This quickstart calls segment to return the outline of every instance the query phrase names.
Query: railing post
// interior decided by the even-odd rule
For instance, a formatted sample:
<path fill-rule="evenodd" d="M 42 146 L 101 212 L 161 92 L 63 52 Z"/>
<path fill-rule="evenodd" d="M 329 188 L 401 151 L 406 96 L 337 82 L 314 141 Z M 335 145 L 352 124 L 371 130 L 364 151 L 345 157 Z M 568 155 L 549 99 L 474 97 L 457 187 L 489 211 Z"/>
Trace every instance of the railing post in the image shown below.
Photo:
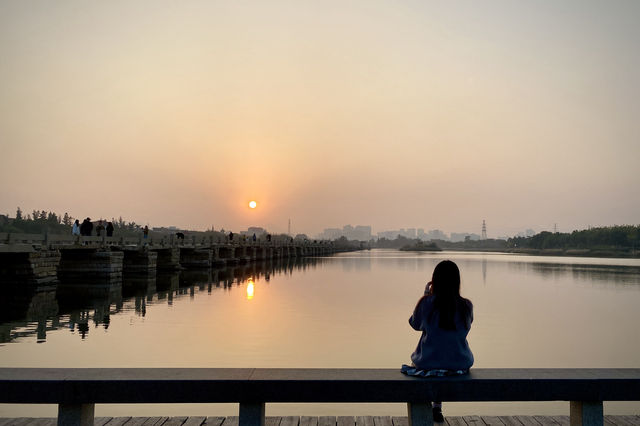
<path fill-rule="evenodd" d="M 603 426 L 603 401 L 570 401 L 570 426 Z"/>
<path fill-rule="evenodd" d="M 265 402 L 258 403 L 250 402 L 240 402 L 239 407 L 239 413 L 238 426 L 265 426 Z"/>
<path fill-rule="evenodd" d="M 433 426 L 433 418 L 432 407 L 430 402 L 407 402 L 408 414 L 408 426 Z"/>
<path fill-rule="evenodd" d="M 58 415 L 57 426 L 94 426 L 94 412 L 95 404 L 59 404 L 58 409 Z"/>

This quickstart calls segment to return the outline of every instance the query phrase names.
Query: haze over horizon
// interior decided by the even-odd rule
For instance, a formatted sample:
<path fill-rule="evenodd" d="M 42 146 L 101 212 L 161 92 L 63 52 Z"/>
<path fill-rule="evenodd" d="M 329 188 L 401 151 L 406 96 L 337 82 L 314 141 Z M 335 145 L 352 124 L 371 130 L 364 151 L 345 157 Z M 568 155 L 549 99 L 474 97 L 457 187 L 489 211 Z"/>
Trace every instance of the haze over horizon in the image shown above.
<path fill-rule="evenodd" d="M 298 2 L 118 1 L 103 3 L 0 0 L 0 213 L 14 215 L 18 205 L 27 213 L 36 208 L 90 218 L 122 217 L 136 222 L 203 230 L 210 227 L 240 230 L 254 225 L 284 233 L 291 217 L 293 232 L 314 235 L 331 226 L 370 225 L 377 231 L 410 227 L 479 233 L 484 218 L 490 237 L 512 235 L 525 229 L 570 231 L 595 226 L 640 224 L 640 119 L 640 2 L 567 1 L 563 2 L 426 2 L 410 1 Z M 250 199 L 258 202 L 256 209 L 248 208 Z"/>

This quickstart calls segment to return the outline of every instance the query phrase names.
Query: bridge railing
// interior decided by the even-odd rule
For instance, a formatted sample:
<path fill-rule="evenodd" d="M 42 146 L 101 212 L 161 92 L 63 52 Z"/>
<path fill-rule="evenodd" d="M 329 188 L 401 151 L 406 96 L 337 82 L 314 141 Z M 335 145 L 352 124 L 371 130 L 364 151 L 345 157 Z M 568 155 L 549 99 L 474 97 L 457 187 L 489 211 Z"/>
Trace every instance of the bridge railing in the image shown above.
<path fill-rule="evenodd" d="M 570 401 L 570 420 L 572 425 L 603 425 L 603 401 L 640 401 L 640 369 L 473 369 L 468 376 L 421 378 L 405 376 L 396 369 L 177 369 L 170 368 L 132 369 L 48 369 L 0 368 L 0 403 L 16 403 L 58 404 L 58 425 L 93 425 L 95 404 L 164 403 L 239 403 L 239 426 L 265 426 L 265 404 L 272 402 L 321 402 L 325 403 L 364 402 L 407 402 L 409 426 L 431 426 L 433 422 L 430 401 Z"/>
<path fill-rule="evenodd" d="M 206 247 L 223 245 L 230 246 L 245 246 L 271 248 L 297 246 L 331 247 L 330 242 L 322 241 L 315 243 L 297 241 L 293 242 L 273 241 L 252 241 L 252 239 L 231 241 L 218 241 L 211 237 L 191 235 L 179 240 L 174 234 L 160 235 L 153 233 L 146 239 L 142 235 L 131 237 L 116 236 L 107 237 L 105 232 L 100 236 L 81 236 L 65 234 L 54 234 L 0 233 L 0 245 L 33 245 L 60 248 L 71 245 L 90 246 L 142 246 L 146 245 L 153 246 L 184 247 Z"/>

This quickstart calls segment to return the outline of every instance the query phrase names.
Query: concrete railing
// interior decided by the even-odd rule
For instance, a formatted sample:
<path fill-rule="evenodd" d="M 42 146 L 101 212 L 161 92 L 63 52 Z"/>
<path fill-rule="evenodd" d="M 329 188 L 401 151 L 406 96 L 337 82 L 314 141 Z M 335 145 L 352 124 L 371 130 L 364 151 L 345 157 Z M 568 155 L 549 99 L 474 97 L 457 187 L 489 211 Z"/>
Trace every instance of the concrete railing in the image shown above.
<path fill-rule="evenodd" d="M 78 245 L 109 246 L 139 246 L 148 245 L 152 246 L 191 247 L 225 246 L 244 247 L 262 247 L 266 248 L 287 247 L 303 247 L 330 248 L 336 251 L 342 251 L 342 247 L 333 247 L 331 242 L 323 240 L 315 242 L 308 241 L 285 241 L 275 240 L 270 242 L 266 241 L 253 241 L 249 239 L 241 240 L 237 235 L 234 241 L 220 241 L 213 237 L 208 237 L 188 235 L 182 240 L 171 234 L 162 234 L 152 233 L 145 239 L 141 233 L 138 237 L 108 236 L 103 232 L 101 236 L 84 236 L 52 234 L 0 233 L 0 245 L 8 249 L 5 251 L 15 251 L 16 247 L 22 245 L 33 245 L 60 248 L 67 246 Z"/>
<path fill-rule="evenodd" d="M 16 403 L 59 404 L 58 425 L 93 425 L 95 404 L 164 403 L 239 403 L 239 426 L 265 426 L 265 403 L 274 402 L 405 402 L 408 407 L 409 426 L 429 426 L 433 424 L 430 401 L 570 401 L 571 425 L 603 425 L 603 401 L 640 400 L 640 369 L 474 369 L 466 376 L 439 378 L 419 378 L 405 376 L 396 369 L 177 369 L 170 368 L 135 369 L 112 369 L 0 368 L 0 403 Z"/>

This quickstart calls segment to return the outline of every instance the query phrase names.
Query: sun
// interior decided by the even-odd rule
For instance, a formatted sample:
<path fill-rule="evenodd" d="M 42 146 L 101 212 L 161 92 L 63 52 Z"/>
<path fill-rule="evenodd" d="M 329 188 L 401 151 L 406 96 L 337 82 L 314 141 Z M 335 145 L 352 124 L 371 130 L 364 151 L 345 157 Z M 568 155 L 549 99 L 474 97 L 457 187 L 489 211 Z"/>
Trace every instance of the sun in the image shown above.
<path fill-rule="evenodd" d="M 255 209 L 257 206 L 257 205 L 256 201 L 253 201 L 253 200 L 249 202 L 249 206 L 251 209 Z"/>

